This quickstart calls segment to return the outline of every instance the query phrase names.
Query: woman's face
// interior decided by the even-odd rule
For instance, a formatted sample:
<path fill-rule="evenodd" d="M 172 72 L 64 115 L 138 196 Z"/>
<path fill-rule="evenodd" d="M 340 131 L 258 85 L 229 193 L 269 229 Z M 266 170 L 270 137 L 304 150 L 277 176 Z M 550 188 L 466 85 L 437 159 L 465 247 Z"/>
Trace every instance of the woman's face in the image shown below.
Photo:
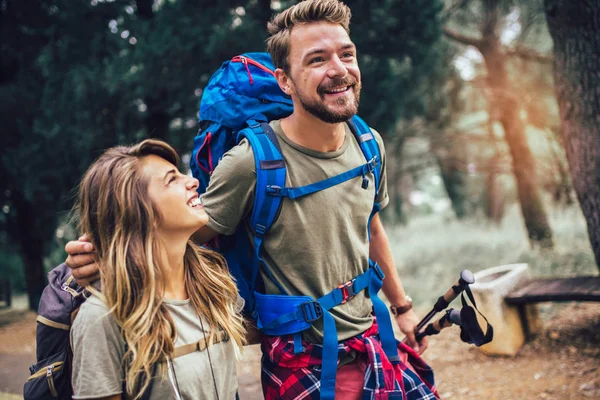
<path fill-rule="evenodd" d="M 150 155 L 143 158 L 143 172 L 149 179 L 148 193 L 151 201 L 159 212 L 160 218 L 157 227 L 158 232 L 166 237 L 174 238 L 184 233 L 188 237 L 208 222 L 208 216 L 199 200 L 196 190 L 198 186 L 197 179 L 180 173 L 175 166 L 159 156 Z"/>

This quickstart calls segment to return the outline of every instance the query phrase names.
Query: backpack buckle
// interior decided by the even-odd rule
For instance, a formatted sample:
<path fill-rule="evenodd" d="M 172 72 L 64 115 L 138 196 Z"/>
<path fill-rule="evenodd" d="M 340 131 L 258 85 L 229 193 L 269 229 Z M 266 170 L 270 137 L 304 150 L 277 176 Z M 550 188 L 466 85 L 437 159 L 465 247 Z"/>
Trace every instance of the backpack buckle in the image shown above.
<path fill-rule="evenodd" d="M 341 290 L 342 294 L 342 300 L 340 304 L 344 304 L 345 303 L 349 300 L 353 298 L 356 294 L 354 290 L 354 283 L 355 279 L 353 279 L 339 285 L 338 286 L 337 288 Z"/>
<path fill-rule="evenodd" d="M 321 304 L 317 301 L 311 301 L 309 302 L 301 303 L 300 306 L 303 315 L 306 322 L 312 323 L 320 319 L 323 315 L 323 310 Z"/>
<path fill-rule="evenodd" d="M 373 172 L 373 170 L 377 167 L 378 163 L 378 158 L 379 157 L 375 156 L 370 160 L 369 159 L 368 166 L 369 172 Z"/>
<path fill-rule="evenodd" d="M 381 267 L 376 263 L 375 263 L 372 268 L 378 277 L 382 280 L 385 278 L 385 275 L 381 269 Z"/>
<path fill-rule="evenodd" d="M 274 196 L 279 196 L 281 195 L 282 189 L 280 186 L 274 185 L 267 185 L 266 190 L 267 194 Z"/>

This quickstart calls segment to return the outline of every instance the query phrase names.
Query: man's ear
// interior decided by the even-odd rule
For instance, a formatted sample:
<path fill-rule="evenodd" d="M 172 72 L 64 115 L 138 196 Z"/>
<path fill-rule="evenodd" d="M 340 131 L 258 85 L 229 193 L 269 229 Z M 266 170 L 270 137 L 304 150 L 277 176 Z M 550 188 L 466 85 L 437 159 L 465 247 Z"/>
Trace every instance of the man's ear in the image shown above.
<path fill-rule="evenodd" d="M 275 77 L 280 87 L 284 93 L 288 95 L 292 95 L 293 91 L 293 86 L 291 85 L 291 81 L 283 69 L 279 68 L 277 68 L 274 72 Z"/>

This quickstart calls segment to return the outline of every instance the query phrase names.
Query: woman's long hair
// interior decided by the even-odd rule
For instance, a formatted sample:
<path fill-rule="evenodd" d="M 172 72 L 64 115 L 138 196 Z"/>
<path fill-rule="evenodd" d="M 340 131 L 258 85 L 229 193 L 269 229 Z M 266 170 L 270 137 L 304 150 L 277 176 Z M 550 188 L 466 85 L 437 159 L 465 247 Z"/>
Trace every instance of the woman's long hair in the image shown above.
<path fill-rule="evenodd" d="M 175 151 L 167 144 L 161 141 L 149 139 L 133 146 L 122 146 L 109 149 L 88 169 L 80 184 L 78 202 L 75 208 L 79 215 L 81 233 L 88 233 L 96 250 L 100 267 L 102 296 L 121 329 L 127 348 L 125 359 L 127 392 L 139 398 L 150 381 L 152 365 L 173 352 L 176 333 L 174 323 L 163 303 L 165 265 L 160 257 L 162 245 L 154 230 L 160 222 L 160 216 L 148 196 L 149 178 L 142 173 L 142 161 L 145 156 L 156 155 L 177 166 L 179 160 Z M 217 253 L 203 248 L 188 241 L 185 253 L 185 284 L 190 300 L 197 312 L 207 320 L 211 328 L 211 332 L 207 339 L 212 344 L 216 330 L 224 330 L 239 347 L 244 344 L 243 318 L 236 310 L 237 288 L 227 269 L 223 258 Z"/>

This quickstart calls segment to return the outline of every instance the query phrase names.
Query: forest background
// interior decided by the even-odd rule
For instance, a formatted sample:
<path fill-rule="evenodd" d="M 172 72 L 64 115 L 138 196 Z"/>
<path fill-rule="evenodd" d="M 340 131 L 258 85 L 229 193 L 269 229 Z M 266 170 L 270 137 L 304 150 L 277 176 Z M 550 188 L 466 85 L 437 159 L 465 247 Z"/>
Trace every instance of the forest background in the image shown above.
<path fill-rule="evenodd" d="M 476 270 L 507 263 L 528 262 L 534 275 L 596 274 L 600 245 L 599 123 L 600 82 L 600 7 L 595 1 L 541 0 L 347 0 L 352 12 L 351 37 L 358 47 L 363 86 L 359 114 L 384 135 L 388 157 L 388 180 L 391 202 L 383 214 L 400 270 L 410 293 L 421 305 L 440 293 L 463 267 Z M 264 51 L 266 20 L 293 2 L 272 0 L 95 0 L 87 1 L 47 0 L 0 0 L 0 110 L 2 143 L 0 153 L 0 278 L 8 279 L 14 291 L 27 293 L 30 307 L 35 309 L 46 281 L 45 272 L 65 259 L 64 244 L 78 235 L 68 221 L 78 180 L 89 165 L 106 147 L 153 137 L 168 141 L 184 156 L 182 168 L 186 170 L 192 143 L 197 130 L 197 112 L 204 85 L 222 62 L 246 51 Z"/>

